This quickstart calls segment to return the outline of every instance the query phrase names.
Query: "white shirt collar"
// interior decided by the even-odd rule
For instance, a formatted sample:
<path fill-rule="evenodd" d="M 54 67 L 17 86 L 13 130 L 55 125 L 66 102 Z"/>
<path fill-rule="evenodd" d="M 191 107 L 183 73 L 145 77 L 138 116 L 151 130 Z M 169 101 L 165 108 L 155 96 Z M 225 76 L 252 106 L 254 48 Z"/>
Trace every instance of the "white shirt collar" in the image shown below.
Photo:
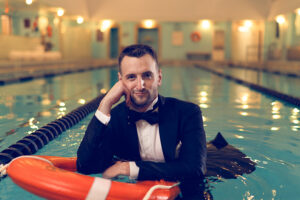
<path fill-rule="evenodd" d="M 147 111 L 151 110 L 152 108 L 153 110 L 153 106 L 157 103 L 158 99 L 158 97 L 156 97 L 146 110 Z"/>

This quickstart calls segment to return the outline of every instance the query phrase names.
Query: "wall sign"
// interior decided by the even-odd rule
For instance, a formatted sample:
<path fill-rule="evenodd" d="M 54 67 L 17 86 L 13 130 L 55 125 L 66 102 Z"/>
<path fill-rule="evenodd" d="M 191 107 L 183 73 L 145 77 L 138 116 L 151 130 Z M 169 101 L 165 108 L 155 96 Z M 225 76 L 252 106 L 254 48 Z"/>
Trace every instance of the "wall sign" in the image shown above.
<path fill-rule="evenodd" d="M 181 31 L 176 31 L 172 32 L 172 45 L 175 46 L 182 46 L 183 44 L 183 32 Z"/>

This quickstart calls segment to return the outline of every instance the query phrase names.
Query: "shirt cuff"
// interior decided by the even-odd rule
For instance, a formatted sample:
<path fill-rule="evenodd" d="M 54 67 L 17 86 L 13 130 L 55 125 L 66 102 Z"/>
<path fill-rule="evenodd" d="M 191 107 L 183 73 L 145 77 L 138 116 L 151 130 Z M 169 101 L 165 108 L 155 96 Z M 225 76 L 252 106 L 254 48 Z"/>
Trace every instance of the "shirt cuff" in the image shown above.
<path fill-rule="evenodd" d="M 137 179 L 139 171 L 139 167 L 135 164 L 137 163 L 131 161 L 130 163 L 129 161 L 130 172 L 129 179 L 135 180 L 136 179 Z"/>
<path fill-rule="evenodd" d="M 97 110 L 95 114 L 96 118 L 102 123 L 105 125 L 107 125 L 109 122 L 111 117 L 106 115 L 101 112 L 102 111 Z"/>

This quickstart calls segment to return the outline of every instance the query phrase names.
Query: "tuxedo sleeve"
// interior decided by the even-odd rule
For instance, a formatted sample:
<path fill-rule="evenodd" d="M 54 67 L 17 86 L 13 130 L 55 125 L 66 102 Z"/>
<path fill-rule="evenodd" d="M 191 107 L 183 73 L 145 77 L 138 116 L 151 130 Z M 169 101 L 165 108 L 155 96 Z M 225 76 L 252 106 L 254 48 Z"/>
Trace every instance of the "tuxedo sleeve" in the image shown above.
<path fill-rule="evenodd" d="M 90 122 L 88 126 L 82 141 L 77 152 L 77 171 L 81 173 L 87 174 L 96 173 L 101 173 L 108 167 L 112 164 L 113 150 L 113 145 L 112 141 L 113 135 L 112 127 L 110 122 L 106 125 L 102 123 L 98 120 L 95 115 Z"/>
<path fill-rule="evenodd" d="M 190 180 L 204 177 L 204 174 L 206 170 L 206 140 L 200 108 L 196 105 L 193 104 L 193 108 L 188 110 L 190 111 L 185 110 L 184 115 L 180 119 L 180 139 L 182 144 L 179 153 L 179 157 L 170 161 L 166 161 L 165 163 L 161 163 L 146 161 L 137 161 L 136 164 L 140 168 L 138 178 L 138 180 L 157 180 L 162 179 L 172 181 L 179 181 Z"/>

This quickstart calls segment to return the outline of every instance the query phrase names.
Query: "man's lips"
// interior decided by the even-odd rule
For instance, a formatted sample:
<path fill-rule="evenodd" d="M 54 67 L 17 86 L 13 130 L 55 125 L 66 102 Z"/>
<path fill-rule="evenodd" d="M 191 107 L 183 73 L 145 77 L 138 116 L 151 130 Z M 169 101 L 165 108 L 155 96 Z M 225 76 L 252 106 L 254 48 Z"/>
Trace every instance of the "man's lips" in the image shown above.
<path fill-rule="evenodd" d="M 139 96 L 145 95 L 147 93 L 143 92 L 135 92 L 137 93 L 133 93 Z"/>
<path fill-rule="evenodd" d="M 135 95 L 139 96 L 143 96 L 147 94 L 147 92 L 145 91 L 141 91 L 143 92 L 134 92 Z"/>

